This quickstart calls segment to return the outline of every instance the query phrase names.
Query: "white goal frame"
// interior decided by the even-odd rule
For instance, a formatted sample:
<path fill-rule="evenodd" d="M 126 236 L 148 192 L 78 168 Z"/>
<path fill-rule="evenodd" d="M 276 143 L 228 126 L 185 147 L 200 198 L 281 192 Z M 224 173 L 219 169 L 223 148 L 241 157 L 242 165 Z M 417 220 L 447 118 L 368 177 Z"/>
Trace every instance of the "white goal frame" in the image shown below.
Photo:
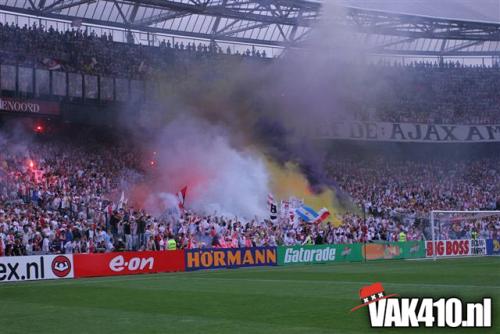
<path fill-rule="evenodd" d="M 433 249 L 433 261 L 437 261 L 437 252 L 435 251 L 436 247 L 435 230 L 435 222 L 434 218 L 435 214 L 443 214 L 450 213 L 448 214 L 458 213 L 462 213 L 491 214 L 493 215 L 498 214 L 500 217 L 500 210 L 431 210 L 430 215 L 431 232 Z"/>

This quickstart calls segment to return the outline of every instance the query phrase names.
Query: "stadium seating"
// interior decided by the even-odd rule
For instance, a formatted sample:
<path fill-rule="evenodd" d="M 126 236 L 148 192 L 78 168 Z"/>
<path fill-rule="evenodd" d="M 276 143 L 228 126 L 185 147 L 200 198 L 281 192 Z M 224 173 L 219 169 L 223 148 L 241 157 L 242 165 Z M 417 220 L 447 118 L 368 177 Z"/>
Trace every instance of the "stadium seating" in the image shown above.
<path fill-rule="evenodd" d="M 9 145 L 7 140 L 1 144 L 0 167 L 0 252 L 5 255 L 56 253 L 104 252 L 114 250 L 164 250 L 168 238 L 175 237 L 180 248 L 268 246 L 303 244 L 309 236 L 316 244 L 366 242 L 377 240 L 397 241 L 399 232 L 405 230 L 408 240 L 421 240 L 424 236 L 424 222 L 428 217 L 429 209 L 465 209 L 469 210 L 494 209 L 499 207 L 500 164 L 499 157 L 473 161 L 455 161 L 450 169 L 449 161 L 436 161 L 430 165 L 402 159 L 398 161 L 337 159 L 329 163 L 330 177 L 337 183 L 338 188 L 354 198 L 354 202 L 367 208 L 366 218 L 356 209 L 343 215 L 339 226 L 328 224 L 317 225 L 304 223 L 293 225 L 287 217 L 279 222 L 279 227 L 267 220 L 259 221 L 200 215 L 188 211 L 177 227 L 169 221 L 134 207 L 133 203 L 123 203 L 115 189 L 124 182 L 136 182 L 145 171 L 138 154 L 125 145 L 94 145 L 90 142 L 64 138 L 43 143 L 34 142 L 28 147 Z M 500 223 L 496 217 L 487 217 L 461 226 L 463 237 L 469 237 L 474 230 L 484 238 L 496 238 L 500 230 Z"/>

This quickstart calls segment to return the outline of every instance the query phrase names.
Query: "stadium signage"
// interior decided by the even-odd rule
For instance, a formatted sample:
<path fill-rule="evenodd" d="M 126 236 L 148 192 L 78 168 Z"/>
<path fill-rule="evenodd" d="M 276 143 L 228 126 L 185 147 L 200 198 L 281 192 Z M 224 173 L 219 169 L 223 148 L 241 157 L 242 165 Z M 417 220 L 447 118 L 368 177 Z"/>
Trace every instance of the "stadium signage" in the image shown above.
<path fill-rule="evenodd" d="M 125 261 L 124 256 L 118 255 L 111 260 L 109 264 L 110 269 L 116 272 L 120 272 L 126 269 L 131 272 L 139 270 L 144 270 L 147 266 L 149 270 L 152 270 L 154 266 L 154 257 L 140 258 L 142 257 L 132 257 L 129 261 Z"/>
<path fill-rule="evenodd" d="M 425 241 L 408 241 L 406 242 L 392 242 L 374 243 L 370 243 L 366 244 L 363 248 L 366 260 L 398 259 L 421 258 L 425 257 Z"/>
<path fill-rule="evenodd" d="M 436 124 L 404 123 L 374 122 L 333 122 L 326 127 L 319 129 L 319 138 L 324 139 L 332 139 L 355 140 L 406 142 L 437 143 L 463 143 L 486 142 L 500 142 L 500 124 L 490 125 L 458 125 Z"/>
<path fill-rule="evenodd" d="M 362 255 L 361 244 L 350 244 L 348 245 L 326 245 L 304 246 L 278 247 L 278 264 L 281 265 L 298 264 L 315 263 L 319 263 L 357 261 L 362 261 Z"/>
<path fill-rule="evenodd" d="M 65 278 L 73 278 L 74 274 L 73 255 L 42 255 L 40 256 L 0 257 L 0 282 L 10 282 L 34 280 L 60 279 Z"/>
<path fill-rule="evenodd" d="M 180 250 L 175 251 L 160 251 L 155 252 L 151 251 L 95 254 L 74 254 L 75 274 L 75 278 L 86 277 L 91 277 L 138 274 L 168 272 L 184 271 L 184 252 Z"/>
<path fill-rule="evenodd" d="M 59 103 L 55 102 L 44 101 L 34 100 L 25 100 L 8 98 L 2 97 L 0 100 L 0 111 L 12 113 L 23 113 L 45 115 L 60 115 L 60 108 Z"/>
<path fill-rule="evenodd" d="M 461 256 L 466 256 L 471 255 L 471 240 L 436 240 L 435 242 L 431 241 L 427 241 L 426 248 L 426 256 L 430 257 L 434 256 L 434 251 L 438 257 Z"/>
<path fill-rule="evenodd" d="M 471 245 L 471 255 L 486 255 L 487 253 L 486 240 L 482 239 L 478 239 L 476 240 L 472 240 L 470 241 Z"/>
<path fill-rule="evenodd" d="M 277 265 L 277 247 L 257 247 L 255 248 L 238 248 L 216 249 L 191 249 L 185 251 L 186 270 L 214 269 L 227 268 L 249 267 L 258 266 L 273 266 Z"/>
<path fill-rule="evenodd" d="M 285 253 L 285 263 L 296 262 L 312 262 L 316 261 L 319 262 L 334 261 L 335 259 L 336 248 L 327 247 L 323 249 L 308 249 L 300 248 L 299 250 L 295 250 L 290 248 L 287 249 Z"/>
<path fill-rule="evenodd" d="M 500 255 L 500 239 L 490 239 L 486 240 L 486 245 L 487 255 Z"/>

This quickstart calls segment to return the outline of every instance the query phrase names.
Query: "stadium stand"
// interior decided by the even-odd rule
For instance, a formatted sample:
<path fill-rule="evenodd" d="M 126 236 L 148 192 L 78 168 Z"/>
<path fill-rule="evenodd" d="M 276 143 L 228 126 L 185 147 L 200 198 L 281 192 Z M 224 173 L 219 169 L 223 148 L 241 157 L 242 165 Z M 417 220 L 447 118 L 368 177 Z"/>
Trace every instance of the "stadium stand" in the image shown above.
<path fill-rule="evenodd" d="M 71 0 L 0 0 L 0 334 L 159 333 L 247 334 L 342 333 L 406 333 L 408 328 L 431 333 L 433 328 L 500 333 L 500 45 L 500 0 Z"/>
<path fill-rule="evenodd" d="M 418 163 L 414 161 L 350 160 L 334 161 L 329 164 L 330 175 L 340 189 L 353 197 L 356 203 L 367 208 L 366 218 L 358 212 L 347 212 L 341 219 L 341 225 L 296 223 L 287 218 L 282 218 L 276 223 L 266 220 L 245 220 L 212 215 L 206 216 L 187 211 L 177 225 L 168 219 L 117 201 L 116 189 L 120 183 L 140 176 L 144 171 L 137 154 L 122 145 L 95 145 L 76 141 L 70 142 L 65 138 L 42 143 L 34 142 L 25 147 L 2 144 L 0 160 L 0 250 L 3 255 L 94 252 L 117 250 L 164 250 L 168 239 L 174 237 L 179 248 L 269 246 L 303 244 L 312 240 L 315 244 L 365 242 L 377 240 L 397 241 L 399 232 L 405 230 L 408 240 L 424 239 L 424 220 L 428 218 L 429 208 L 475 210 L 499 208 L 500 162 L 497 157 L 474 161 L 456 161 L 451 169 L 449 162 Z M 484 238 L 496 238 L 500 230 L 500 223 L 496 217 L 487 217 L 462 225 L 464 238 L 475 230 Z"/>
<path fill-rule="evenodd" d="M 231 49 L 223 50 L 217 46 L 204 43 L 195 44 L 190 42 L 186 44 L 177 42 L 173 45 L 168 41 L 162 41 L 159 47 L 145 46 L 129 43 L 114 42 L 111 35 L 104 34 L 100 36 L 86 30 L 78 30 L 59 32 L 50 27 L 46 29 L 35 24 L 29 27 L 25 25 L 22 27 L 0 23 L 0 42 L 4 63 L 16 64 L 90 74 L 108 75 L 131 78 L 143 78 L 153 71 L 159 71 L 171 68 L 176 61 L 180 58 L 182 62 L 193 61 L 224 55 L 231 56 Z M 251 48 L 241 55 L 238 50 L 233 56 L 267 58 L 266 52 Z"/>
<path fill-rule="evenodd" d="M 332 159 L 326 166 L 330 177 L 340 190 L 352 198 L 358 209 L 344 213 L 338 226 L 295 223 L 286 218 L 275 224 L 267 220 L 256 221 L 185 213 L 177 228 L 162 217 L 116 201 L 119 182 L 141 176 L 144 171 L 138 154 L 117 143 L 96 146 L 68 141 L 68 137 L 43 143 L 35 142 L 24 148 L 0 141 L 0 255 L 103 252 L 114 250 L 164 250 L 167 238 L 175 238 L 179 248 L 268 246 L 305 244 L 369 242 L 375 240 L 395 241 L 401 229 L 406 232 L 408 240 L 425 239 L 423 222 L 431 209 L 475 210 L 500 209 L 500 160 L 497 153 L 481 159 L 422 162 L 409 159 Z M 69 81 L 67 73 L 144 80 L 158 73 L 205 62 L 217 64 L 229 59 L 255 58 L 258 64 L 269 61 L 265 52 L 252 48 L 243 53 L 235 53 L 212 44 L 175 43 L 163 42 L 158 47 L 113 41 L 112 35 L 90 33 L 86 30 L 60 31 L 38 25 L 28 26 L 0 23 L 0 45 L 1 65 L 15 66 L 17 72 L 21 68 L 49 70 L 62 75 L 64 81 Z M 500 124 L 499 66 L 466 66 L 460 63 L 443 61 L 439 63 L 411 62 L 406 64 L 383 62 L 360 65 L 382 84 L 374 85 L 368 76 L 359 89 L 367 92 L 350 104 L 355 120 L 368 121 L 468 124 Z M 490 217 L 461 226 L 464 238 L 476 230 L 485 238 L 497 238 L 500 228 L 499 219 Z M 12 89 L 1 89 L 13 95 L 23 83 L 20 74 L 2 78 Z M 86 95 L 97 96 L 94 91 L 87 89 Z M 114 82 L 114 92 L 120 89 Z M 60 95 L 69 99 L 65 92 Z"/>
<path fill-rule="evenodd" d="M 500 121 L 498 89 L 499 83 L 497 79 L 500 69 L 496 67 L 486 67 L 481 65 L 465 66 L 459 63 L 446 63 L 442 64 L 421 62 L 419 63 L 411 63 L 406 66 L 399 64 L 380 64 L 371 67 L 378 78 L 385 80 L 392 89 L 388 90 L 381 86 L 372 87 L 365 102 L 367 108 L 375 108 L 374 119 L 394 122 L 410 122 L 448 124 L 494 124 Z M 370 118 L 365 112 L 364 118 Z"/>
<path fill-rule="evenodd" d="M 356 120 L 367 121 L 408 122 L 450 124 L 499 124 L 500 120 L 498 89 L 498 77 L 500 70 L 498 66 L 488 67 L 481 65 L 466 66 L 460 63 L 450 62 L 437 63 L 425 62 L 411 62 L 407 64 L 384 62 L 379 62 L 367 66 L 366 73 L 371 73 L 360 84 L 360 90 L 366 92 L 359 96 L 359 101 L 351 101 L 349 111 Z M 225 57 L 258 58 L 264 61 L 266 57 L 265 51 L 260 52 L 254 48 L 246 50 L 244 54 L 231 54 L 230 49 L 226 50 L 206 44 L 178 44 L 162 43 L 160 47 L 113 42 L 111 35 L 98 36 L 94 33 L 79 30 L 59 32 L 51 28 L 45 29 L 36 26 L 22 27 L 0 23 L 1 63 L 29 68 L 36 68 L 93 75 L 135 79 L 144 79 L 170 71 L 174 76 L 178 69 L 199 63 L 206 62 L 217 64 L 224 62 Z M 375 79 L 383 84 L 373 85 Z"/>

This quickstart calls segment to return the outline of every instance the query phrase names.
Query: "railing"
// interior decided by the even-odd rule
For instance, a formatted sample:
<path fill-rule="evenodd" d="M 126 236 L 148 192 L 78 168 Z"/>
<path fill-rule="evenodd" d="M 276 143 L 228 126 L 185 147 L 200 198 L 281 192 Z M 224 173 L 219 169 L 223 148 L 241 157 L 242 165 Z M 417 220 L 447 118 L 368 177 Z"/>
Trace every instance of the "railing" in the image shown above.
<path fill-rule="evenodd" d="M 177 43 L 193 43 L 196 45 L 200 44 L 208 46 L 211 44 L 211 40 L 200 38 L 190 37 L 171 34 L 155 33 L 132 29 L 130 30 L 113 27 L 101 26 L 83 23 L 79 26 L 75 26 L 74 22 L 43 17 L 37 17 L 30 15 L 0 10 L 0 22 L 4 24 L 13 24 L 23 27 L 25 24 L 30 27 L 34 24 L 40 27 L 45 27 L 45 29 L 52 28 L 58 31 L 72 31 L 76 30 L 85 31 L 89 33 L 94 33 L 99 36 L 104 34 L 113 36 L 113 41 L 123 43 L 131 43 L 135 44 L 159 47 L 162 43 L 169 43 L 174 46 Z M 269 58 L 280 56 L 284 48 L 279 46 L 257 45 L 242 43 L 222 41 L 217 41 L 218 46 L 225 51 L 228 47 L 233 54 L 237 52 L 243 53 L 248 49 L 254 47 L 262 52 L 264 50 Z"/>
<path fill-rule="evenodd" d="M 27 67 L 18 65 L 2 64 L 0 67 L 0 89 L 2 95 L 11 96 L 34 97 L 57 99 L 67 99 L 79 101 L 111 102 L 116 101 L 122 102 L 129 101 L 140 101 L 144 98 L 145 92 L 145 81 L 122 78 L 109 77 L 44 69 L 33 67 Z"/>

